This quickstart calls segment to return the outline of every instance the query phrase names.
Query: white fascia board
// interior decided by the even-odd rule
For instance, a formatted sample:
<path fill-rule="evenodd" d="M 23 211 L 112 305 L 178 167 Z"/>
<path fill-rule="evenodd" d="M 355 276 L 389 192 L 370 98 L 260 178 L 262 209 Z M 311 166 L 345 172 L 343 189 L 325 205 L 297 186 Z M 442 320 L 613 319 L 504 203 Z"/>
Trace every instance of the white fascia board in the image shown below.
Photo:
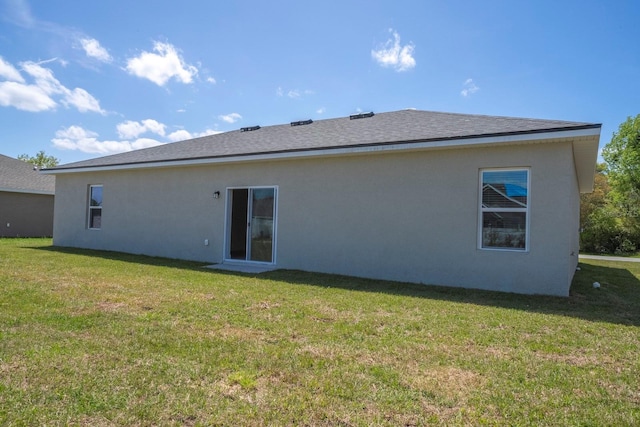
<path fill-rule="evenodd" d="M 13 188 L 4 188 L 0 187 L 0 192 L 5 192 L 20 193 L 27 194 L 48 195 L 55 195 L 55 192 L 51 191 L 37 190 L 17 189 Z"/>
<path fill-rule="evenodd" d="M 594 137 L 577 139 L 573 140 L 573 153 L 576 170 L 576 176 L 578 181 L 579 191 L 582 193 L 592 193 L 594 186 L 594 181 L 596 169 L 599 145 L 599 135 Z"/>
<path fill-rule="evenodd" d="M 514 134 L 509 135 L 451 139 L 433 140 L 421 142 L 391 142 L 372 145 L 341 147 L 318 149 L 305 149 L 298 151 L 290 151 L 205 158 L 197 159 L 172 160 L 141 163 L 74 168 L 70 169 L 50 170 L 44 169 L 39 172 L 45 174 L 57 174 L 124 170 L 174 167 L 261 161 L 303 158 L 336 156 L 357 154 L 423 150 L 434 149 L 471 147 L 472 146 L 509 144 L 529 142 L 542 142 L 559 139 L 573 138 L 600 135 L 600 128 L 586 128 L 588 129 L 564 130 L 547 132 Z"/>

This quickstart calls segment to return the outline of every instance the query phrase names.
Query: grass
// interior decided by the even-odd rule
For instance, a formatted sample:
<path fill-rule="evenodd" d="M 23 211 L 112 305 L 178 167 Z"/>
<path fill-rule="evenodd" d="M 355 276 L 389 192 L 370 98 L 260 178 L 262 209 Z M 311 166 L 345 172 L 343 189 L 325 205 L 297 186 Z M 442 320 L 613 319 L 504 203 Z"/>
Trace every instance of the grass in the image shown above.
<path fill-rule="evenodd" d="M 128 425 L 250 425 L 366 426 L 373 425 L 636 425 L 640 423 L 640 263 L 587 261 L 576 274 L 570 298 L 542 297 L 413 285 L 289 271 L 277 271 L 255 276 L 208 270 L 196 263 L 95 251 L 53 248 L 47 239 L 0 239 L 0 425 L 95 426 Z M 599 290 L 590 286 L 595 280 L 603 284 Z"/>
<path fill-rule="evenodd" d="M 640 252 L 635 252 L 618 254 L 612 253 L 605 253 L 585 252 L 581 252 L 581 254 L 588 255 L 594 255 L 608 257 L 615 257 L 636 258 L 640 258 Z"/>

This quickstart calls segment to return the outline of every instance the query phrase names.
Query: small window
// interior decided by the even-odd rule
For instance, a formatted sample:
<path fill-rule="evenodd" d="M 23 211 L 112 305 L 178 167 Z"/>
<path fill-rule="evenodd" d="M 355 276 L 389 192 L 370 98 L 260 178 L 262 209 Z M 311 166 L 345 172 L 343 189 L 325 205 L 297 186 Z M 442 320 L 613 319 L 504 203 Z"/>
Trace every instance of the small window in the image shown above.
<path fill-rule="evenodd" d="M 529 169 L 499 169 L 497 170 L 481 170 L 480 240 L 479 245 L 481 249 L 494 249 L 524 251 L 528 250 Z"/>
<path fill-rule="evenodd" d="M 88 229 L 101 229 L 102 206 L 103 202 L 103 185 L 90 185 L 89 189 L 88 218 Z"/>

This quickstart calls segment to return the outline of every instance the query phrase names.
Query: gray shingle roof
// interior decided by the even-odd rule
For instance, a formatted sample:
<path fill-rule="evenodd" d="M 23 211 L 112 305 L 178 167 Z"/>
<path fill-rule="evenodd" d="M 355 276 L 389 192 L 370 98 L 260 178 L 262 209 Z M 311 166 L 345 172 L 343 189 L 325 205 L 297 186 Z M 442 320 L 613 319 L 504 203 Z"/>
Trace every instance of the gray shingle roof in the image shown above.
<path fill-rule="evenodd" d="M 394 112 L 378 113 L 371 117 L 353 120 L 349 117 L 319 120 L 307 125 L 293 126 L 289 124 L 268 126 L 252 131 L 237 130 L 130 152 L 62 165 L 54 169 L 68 169 L 113 166 L 199 159 L 218 158 L 273 153 L 279 153 L 400 143 L 422 142 L 490 136 L 521 134 L 601 127 L 597 124 L 550 120 L 460 114 L 413 110 L 403 110 Z"/>
<path fill-rule="evenodd" d="M 54 194 L 55 188 L 55 176 L 43 175 L 30 164 L 23 161 L 2 155 L 0 155 L 0 191 L 9 191 L 31 193 L 37 193 Z"/>

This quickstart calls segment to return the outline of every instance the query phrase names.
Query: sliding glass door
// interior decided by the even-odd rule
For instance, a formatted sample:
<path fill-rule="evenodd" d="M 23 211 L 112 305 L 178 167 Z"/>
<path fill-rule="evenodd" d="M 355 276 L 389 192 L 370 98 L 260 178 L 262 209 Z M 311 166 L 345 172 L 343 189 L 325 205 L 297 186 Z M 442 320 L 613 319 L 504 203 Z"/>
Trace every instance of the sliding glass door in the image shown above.
<path fill-rule="evenodd" d="M 227 259 L 273 263 L 274 259 L 275 237 L 276 195 L 276 187 L 255 187 L 251 188 L 228 189 L 227 236 Z"/>

